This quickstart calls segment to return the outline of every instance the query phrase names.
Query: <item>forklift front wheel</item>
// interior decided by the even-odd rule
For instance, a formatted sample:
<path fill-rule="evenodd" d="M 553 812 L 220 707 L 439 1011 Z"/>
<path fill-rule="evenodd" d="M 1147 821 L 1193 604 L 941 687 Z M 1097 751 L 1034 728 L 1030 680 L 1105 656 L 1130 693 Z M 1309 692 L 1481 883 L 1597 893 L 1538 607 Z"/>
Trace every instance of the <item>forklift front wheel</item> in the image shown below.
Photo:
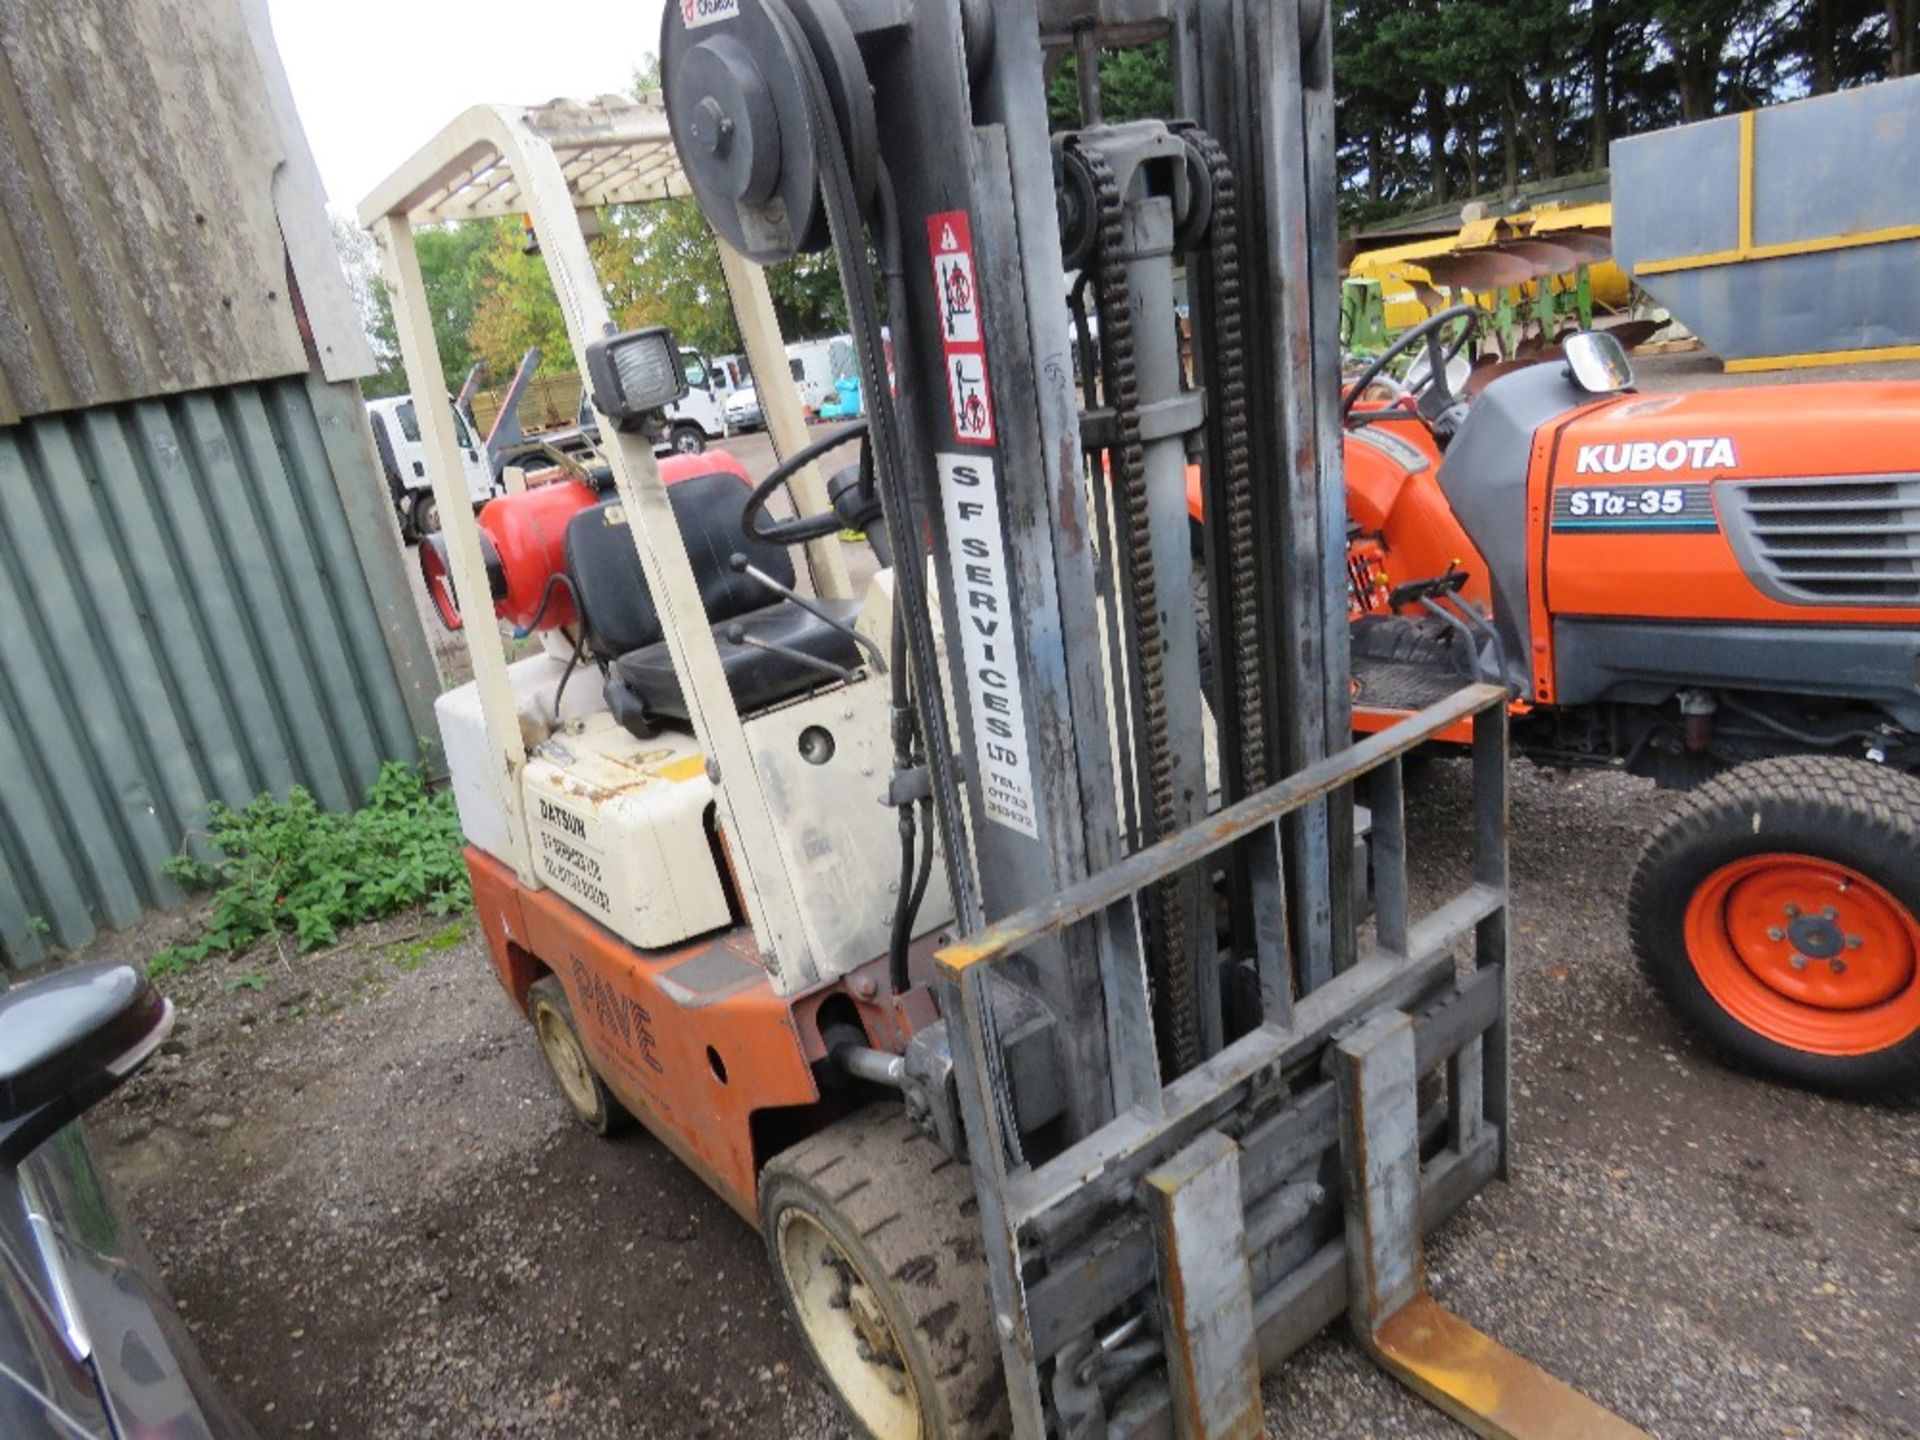
<path fill-rule="evenodd" d="M 594 1070 L 582 1043 L 566 996 L 558 980 L 549 974 L 529 987 L 528 1010 L 545 1059 L 570 1107 L 582 1124 L 597 1135 L 608 1136 L 623 1128 L 628 1117 Z"/>
<path fill-rule="evenodd" d="M 1715 778 L 1689 796 L 1649 840 L 1630 883 L 1629 914 L 1633 946 L 1648 976 L 1677 1014 L 1737 1065 L 1818 1088 L 1881 1100 L 1920 1094 L 1920 779 L 1867 763 L 1822 755 L 1758 760 Z"/>
<path fill-rule="evenodd" d="M 969 1169 L 923 1137 L 897 1106 L 878 1104 L 835 1123 L 769 1162 L 760 1181 L 760 1223 L 788 1312 L 845 1409 L 874 1440 L 981 1440 L 1006 1433 L 1010 1423 Z"/>

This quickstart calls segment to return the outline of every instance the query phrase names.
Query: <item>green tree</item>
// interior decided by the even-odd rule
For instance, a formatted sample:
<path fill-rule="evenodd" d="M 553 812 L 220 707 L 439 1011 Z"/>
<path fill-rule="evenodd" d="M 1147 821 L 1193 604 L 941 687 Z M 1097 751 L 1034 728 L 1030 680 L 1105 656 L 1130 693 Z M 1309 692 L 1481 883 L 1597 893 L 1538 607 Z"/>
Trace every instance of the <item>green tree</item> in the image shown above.
<path fill-rule="evenodd" d="M 471 259 L 473 308 L 465 339 L 474 357 L 482 362 L 489 382 L 502 383 L 514 373 L 528 348 L 538 346 L 542 354 L 537 374 L 562 374 L 574 369 L 574 359 L 565 320 L 543 259 L 527 248 L 523 228 L 512 220 L 486 222 L 487 242 Z M 457 385 L 459 377 L 449 370 L 449 382 Z"/>
<path fill-rule="evenodd" d="M 643 206 L 620 207 L 609 213 L 603 233 L 605 256 L 598 263 L 611 306 L 622 326 L 666 325 L 679 343 L 711 353 L 727 353 L 740 348 L 716 241 L 694 199 L 678 198 Z"/>
<path fill-rule="evenodd" d="M 1883 0 L 1887 22 L 1888 74 L 1896 77 L 1920 73 L 1920 0 Z"/>
<path fill-rule="evenodd" d="M 1657 0 L 1652 13 L 1653 27 L 1666 53 L 1682 122 L 1707 118 L 1718 111 L 1728 47 L 1745 7 L 1744 0 Z"/>
<path fill-rule="evenodd" d="M 1783 63 L 1793 68 L 1810 93 L 1823 94 L 1851 85 L 1899 75 L 1902 56 L 1898 43 L 1900 0 L 1806 0 L 1790 8 L 1788 23 L 1777 32 Z M 1909 31 L 1920 6 L 1906 0 L 1905 7 Z"/>
<path fill-rule="evenodd" d="M 1896 74 L 1902 60 L 1895 16 L 1908 17 L 1920 0 L 1567 0 L 1522 4 L 1515 0 L 1341 0 L 1336 9 L 1336 69 L 1342 203 L 1350 224 L 1479 194 L 1486 184 L 1504 191 L 1582 167 L 1603 168 L 1615 137 Z"/>
<path fill-rule="evenodd" d="M 476 358 L 469 339 L 480 297 L 481 257 L 494 240 L 494 222 L 470 222 L 422 229 L 415 232 L 415 246 L 442 366 L 450 386 L 458 386 Z"/>
<path fill-rule="evenodd" d="M 1172 115 L 1173 87 L 1168 48 L 1165 41 L 1137 48 L 1103 50 L 1099 63 L 1102 119 L 1111 122 Z M 1076 127 L 1080 122 L 1077 56 L 1068 55 L 1060 65 L 1048 85 L 1049 116 L 1054 129 Z"/>
<path fill-rule="evenodd" d="M 380 269 L 377 248 L 370 233 L 344 212 L 329 212 L 331 234 L 342 267 L 351 300 L 378 367 L 376 373 L 362 381 L 363 392 L 370 397 L 381 397 L 404 393 L 406 386 L 391 303 Z"/>
<path fill-rule="evenodd" d="M 618 207 L 603 216 L 603 236 L 595 244 L 596 262 L 613 312 L 623 325 L 659 324 L 669 327 L 679 343 L 713 354 L 737 352 L 741 345 L 715 237 L 693 198 L 678 198 L 641 206 Z M 768 268 L 767 279 L 777 318 L 789 339 L 814 338 L 845 329 L 848 313 L 832 254 L 801 256 Z M 634 69 L 631 90 L 638 98 L 661 86 L 658 56 L 648 53 Z"/>
<path fill-rule="evenodd" d="M 768 287 L 783 333 L 790 339 L 821 338 L 847 330 L 849 313 L 836 260 L 829 252 L 815 255 L 804 255 L 768 269 Z"/>
<path fill-rule="evenodd" d="M 424 228 L 415 232 L 415 246 L 441 361 L 450 385 L 458 386 L 477 357 L 469 339 L 481 294 L 482 256 L 494 239 L 492 222 Z M 362 385 L 370 397 L 404 393 L 408 388 L 400 353 L 392 306 L 373 237 L 346 216 L 336 215 L 331 218 L 333 237 L 353 299 L 380 370 Z"/>

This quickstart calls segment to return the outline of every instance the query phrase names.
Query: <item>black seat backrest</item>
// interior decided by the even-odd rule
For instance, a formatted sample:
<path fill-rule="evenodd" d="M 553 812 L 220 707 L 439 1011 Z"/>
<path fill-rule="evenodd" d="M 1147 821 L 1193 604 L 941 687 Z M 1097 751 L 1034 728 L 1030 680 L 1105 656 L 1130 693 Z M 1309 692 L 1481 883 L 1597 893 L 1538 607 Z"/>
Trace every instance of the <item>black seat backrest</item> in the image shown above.
<path fill-rule="evenodd" d="M 663 627 L 640 564 L 623 505 L 617 495 L 576 514 L 568 524 L 565 545 L 567 571 L 587 633 L 588 649 L 596 658 L 607 661 L 663 640 Z M 750 489 L 737 474 L 720 471 L 671 483 L 667 491 L 710 624 L 717 624 L 775 602 L 775 597 L 751 577 L 735 573 L 729 563 L 734 554 L 745 554 L 753 565 L 788 587 L 795 583 L 795 568 L 786 547 L 747 539 L 740 524 Z"/>

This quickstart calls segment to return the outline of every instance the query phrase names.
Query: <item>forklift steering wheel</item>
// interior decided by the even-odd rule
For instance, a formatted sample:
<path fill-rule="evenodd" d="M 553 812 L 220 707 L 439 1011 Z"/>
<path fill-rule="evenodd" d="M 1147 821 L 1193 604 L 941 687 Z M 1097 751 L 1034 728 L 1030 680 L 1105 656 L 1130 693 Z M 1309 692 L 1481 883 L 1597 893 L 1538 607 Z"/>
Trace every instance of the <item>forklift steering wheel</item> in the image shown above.
<path fill-rule="evenodd" d="M 1343 427 L 1354 428 L 1379 421 L 1408 419 L 1431 420 L 1439 416 L 1456 402 L 1446 378 L 1446 368 L 1477 332 L 1480 310 L 1475 306 L 1462 303 L 1439 312 L 1402 334 L 1364 370 L 1343 397 L 1341 416 Z M 1393 362 L 1423 342 L 1427 348 L 1428 374 L 1407 392 L 1416 398 L 1411 407 L 1398 402 L 1380 410 L 1355 412 L 1356 403 Z M 1446 326 L 1457 320 L 1464 320 L 1458 335 L 1449 345 L 1440 339 Z"/>
<path fill-rule="evenodd" d="M 836 448 L 868 433 L 868 420 L 860 419 L 810 443 L 776 466 L 753 489 L 742 512 L 741 527 L 748 539 L 786 546 L 808 543 L 836 533 L 848 523 L 832 508 L 818 515 L 760 524 L 766 506 L 771 497 L 803 467 Z"/>

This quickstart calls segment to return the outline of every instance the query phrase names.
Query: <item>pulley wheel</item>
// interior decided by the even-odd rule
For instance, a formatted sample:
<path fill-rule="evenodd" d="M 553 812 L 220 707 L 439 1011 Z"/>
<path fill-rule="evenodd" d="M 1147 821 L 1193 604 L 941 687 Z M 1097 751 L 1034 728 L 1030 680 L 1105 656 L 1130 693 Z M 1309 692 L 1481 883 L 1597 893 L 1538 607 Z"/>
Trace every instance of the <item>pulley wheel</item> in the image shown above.
<path fill-rule="evenodd" d="M 872 204 L 878 181 L 878 138 L 871 86 L 863 59 L 840 0 L 786 0 L 807 38 L 823 75 L 847 150 L 852 178 L 863 211 Z"/>
<path fill-rule="evenodd" d="M 1098 237 L 1099 217 L 1099 200 L 1093 180 L 1084 163 L 1072 151 L 1055 146 L 1056 200 L 1064 266 L 1069 270 L 1081 270 L 1090 260 Z"/>
<path fill-rule="evenodd" d="M 681 0 L 665 8 L 661 46 L 663 87 L 668 121 L 687 179 L 710 226 L 737 251 L 760 264 L 774 264 L 822 244 L 826 233 L 816 141 L 807 104 L 774 18 L 754 0 Z"/>

